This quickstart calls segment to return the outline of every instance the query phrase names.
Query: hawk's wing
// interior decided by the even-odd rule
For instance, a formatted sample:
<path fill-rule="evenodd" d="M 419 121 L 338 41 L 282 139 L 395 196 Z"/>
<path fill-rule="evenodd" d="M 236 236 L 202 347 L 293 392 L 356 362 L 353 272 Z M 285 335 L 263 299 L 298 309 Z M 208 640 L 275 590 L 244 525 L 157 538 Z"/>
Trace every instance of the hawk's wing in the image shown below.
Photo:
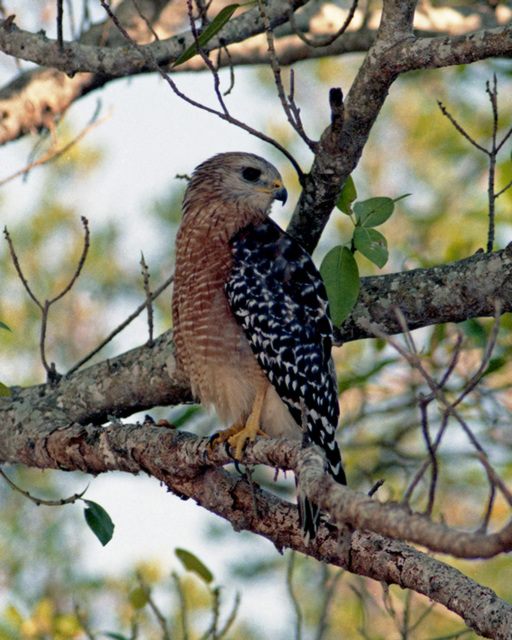
<path fill-rule="evenodd" d="M 339 413 L 337 384 L 331 356 L 332 340 L 332 324 L 329 317 L 326 291 L 320 276 L 310 257 L 299 244 L 278 227 L 272 220 L 268 219 L 257 226 L 250 225 L 237 234 L 231 241 L 234 264 L 225 288 L 232 311 L 240 324 L 260 365 L 300 427 L 305 422 L 310 439 L 325 450 L 331 473 L 339 483 L 346 483 L 339 450 L 335 437 Z"/>

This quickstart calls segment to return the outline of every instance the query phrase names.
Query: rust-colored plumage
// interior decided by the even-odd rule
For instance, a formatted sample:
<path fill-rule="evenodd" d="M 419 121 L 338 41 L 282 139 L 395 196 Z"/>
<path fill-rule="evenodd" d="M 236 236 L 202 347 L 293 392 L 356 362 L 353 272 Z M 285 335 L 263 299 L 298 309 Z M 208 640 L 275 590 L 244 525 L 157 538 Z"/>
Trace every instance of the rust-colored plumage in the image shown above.
<path fill-rule="evenodd" d="M 204 404 L 213 405 L 224 424 L 244 425 L 252 411 L 258 390 L 268 386 L 268 379 L 256 360 L 246 336 L 234 316 L 225 293 L 225 286 L 233 265 L 232 251 L 229 242 L 236 233 L 251 223 L 256 225 L 267 218 L 273 200 L 286 197 L 281 179 L 274 167 L 259 157 L 243 153 L 229 153 L 216 156 L 198 167 L 189 183 L 183 202 L 183 218 L 176 242 L 176 263 L 173 302 L 173 324 L 179 365 L 189 378 L 193 394 Z M 281 399 L 270 388 L 262 410 L 262 430 L 271 436 L 290 435 L 299 428 Z M 263 172 L 256 181 L 244 180 L 242 172 L 248 168 Z"/>

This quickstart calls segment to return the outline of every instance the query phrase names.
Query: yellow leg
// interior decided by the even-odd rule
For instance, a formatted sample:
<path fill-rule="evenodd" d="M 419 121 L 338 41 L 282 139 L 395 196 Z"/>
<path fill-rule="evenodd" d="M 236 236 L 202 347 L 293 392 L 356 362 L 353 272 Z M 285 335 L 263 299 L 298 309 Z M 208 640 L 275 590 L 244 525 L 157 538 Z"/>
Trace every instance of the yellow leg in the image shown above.
<path fill-rule="evenodd" d="M 229 428 L 216 434 L 212 440 L 212 445 L 223 442 L 228 441 L 230 446 L 235 448 L 234 456 L 236 460 L 241 460 L 244 446 L 247 441 L 253 442 L 257 435 L 267 437 L 269 436 L 260 429 L 260 422 L 263 403 L 265 398 L 267 385 L 259 389 L 256 396 L 250 416 L 245 425 L 241 424 L 235 424 Z"/>

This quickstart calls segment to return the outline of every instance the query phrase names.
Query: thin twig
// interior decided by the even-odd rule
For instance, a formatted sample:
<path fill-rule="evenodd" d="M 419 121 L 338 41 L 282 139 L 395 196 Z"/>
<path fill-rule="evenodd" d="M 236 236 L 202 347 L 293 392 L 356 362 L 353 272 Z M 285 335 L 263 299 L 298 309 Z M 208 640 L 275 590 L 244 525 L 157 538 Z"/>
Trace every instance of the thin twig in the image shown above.
<path fill-rule="evenodd" d="M 290 161 L 298 175 L 300 183 L 303 184 L 304 180 L 304 174 L 300 166 L 291 153 L 286 150 L 281 144 L 274 139 L 248 125 L 229 114 L 210 107 L 195 100 L 180 91 L 177 86 L 168 74 L 159 66 L 151 52 L 134 41 L 121 24 L 105 0 L 99 0 L 101 5 L 107 13 L 119 31 L 135 50 L 137 50 L 149 67 L 156 71 L 167 83 L 176 95 L 189 104 L 197 108 L 217 116 L 222 119 L 273 146 L 277 149 Z"/>
<path fill-rule="evenodd" d="M 137 577 L 140 587 L 143 591 L 149 606 L 153 612 L 157 620 L 162 632 L 162 640 L 171 640 L 171 636 L 168 629 L 168 624 L 166 619 L 162 613 L 157 606 L 151 595 L 151 590 L 146 584 L 141 575 L 138 572 Z"/>
<path fill-rule="evenodd" d="M 477 386 L 486 370 L 495 347 L 499 331 L 501 313 L 503 306 L 502 300 L 496 300 L 495 305 L 495 311 L 493 323 L 491 331 L 481 363 L 479 367 L 465 386 L 463 391 L 456 401 L 452 404 L 454 408 Z"/>
<path fill-rule="evenodd" d="M 224 48 L 219 48 L 218 52 L 217 61 L 217 68 L 220 68 L 222 52 L 224 52 L 227 57 L 230 76 L 230 83 L 228 89 L 224 91 L 223 96 L 228 96 L 234 88 L 235 84 L 235 78 L 234 65 L 228 47 L 222 47 Z"/>
<path fill-rule="evenodd" d="M 77 280 L 80 274 L 86 259 L 89 247 L 89 235 L 88 222 L 86 218 L 82 215 L 81 220 L 85 231 L 84 246 L 80 259 L 74 274 L 66 287 L 58 294 L 53 298 L 49 300 L 45 300 L 44 304 L 41 309 L 42 313 L 40 339 L 40 353 L 42 362 L 48 376 L 49 381 L 53 382 L 59 379 L 60 377 L 56 370 L 54 362 L 48 364 L 46 357 L 46 335 L 48 323 L 48 315 L 50 307 L 61 298 L 68 293 Z"/>
<path fill-rule="evenodd" d="M 110 342 L 117 335 L 137 317 L 143 312 L 147 305 L 147 299 L 122 323 L 111 332 L 97 347 L 68 370 L 67 375 L 69 375 L 77 370 L 87 362 Z M 174 280 L 174 273 L 166 279 L 166 280 L 162 285 L 151 294 L 151 301 L 155 300 Z"/>
<path fill-rule="evenodd" d="M 56 159 L 66 153 L 88 133 L 95 128 L 107 120 L 112 115 L 112 108 L 107 115 L 97 120 L 95 115 L 86 127 L 75 137 L 71 141 L 58 148 L 56 141 L 52 144 L 52 147 L 38 158 L 30 162 L 23 168 L 17 171 L 6 178 L 0 179 L 0 187 L 19 176 L 28 174 L 30 170 L 36 167 L 50 162 Z M 96 109 L 95 114 L 97 113 Z"/>
<path fill-rule="evenodd" d="M 69 24 L 71 32 L 72 39 L 78 38 L 77 37 L 77 35 L 74 15 L 73 6 L 73 0 L 67 0 L 66 5 L 66 10 L 69 17 Z"/>
<path fill-rule="evenodd" d="M 79 277 L 87 256 L 90 244 L 90 235 L 87 218 L 85 216 L 81 216 L 81 220 L 84 231 L 84 244 L 81 256 L 74 274 L 73 275 L 68 284 L 61 292 L 47 302 L 48 306 L 52 305 L 67 294 L 73 286 Z"/>
<path fill-rule="evenodd" d="M 148 268 L 144 258 L 144 254 L 141 254 L 141 259 L 140 263 L 142 267 L 143 284 L 146 297 L 146 303 L 148 319 L 148 329 L 149 335 L 147 345 L 149 347 L 151 347 L 153 343 L 154 327 L 153 315 L 152 296 L 149 284 L 149 280 L 150 276 Z"/>
<path fill-rule="evenodd" d="M 223 627 L 219 630 L 217 638 L 221 638 L 226 635 L 236 618 L 241 600 L 240 594 L 237 592 L 235 596 L 233 607 L 230 614 Z"/>
<path fill-rule="evenodd" d="M 328 36 L 324 39 L 313 40 L 306 37 L 297 27 L 295 20 L 294 12 L 290 9 L 287 13 L 287 17 L 294 33 L 306 44 L 314 48 L 327 47 L 336 41 L 347 29 L 351 23 L 358 5 L 358 0 L 354 0 L 346 19 L 342 25 L 335 34 Z"/>
<path fill-rule="evenodd" d="M 493 126 L 491 140 L 491 150 L 489 154 L 488 191 L 489 213 L 489 224 L 487 246 L 488 253 L 493 250 L 495 230 L 495 203 L 496 199 L 495 192 L 495 178 L 497 155 L 498 108 L 497 101 L 497 83 L 496 74 L 494 74 L 494 79 L 493 88 L 491 89 L 489 81 L 486 84 L 486 90 L 489 96 L 491 104 L 493 116 Z"/>
<path fill-rule="evenodd" d="M 74 602 L 74 612 L 79 624 L 89 640 L 96 640 L 96 638 L 90 629 L 89 626 L 81 612 L 78 602 Z"/>
<path fill-rule="evenodd" d="M 489 497 L 485 513 L 481 524 L 475 532 L 476 533 L 486 534 L 488 529 L 489 524 L 496 496 L 496 485 L 492 482 L 488 476 L 490 483 L 490 488 Z"/>
<path fill-rule="evenodd" d="M 56 15 L 57 23 L 57 41 L 58 47 L 61 52 L 63 51 L 63 0 L 57 0 L 57 17 Z"/>
<path fill-rule="evenodd" d="M 207 54 L 200 45 L 199 39 L 199 35 L 196 28 L 193 13 L 192 0 L 187 0 L 187 5 L 192 36 L 194 38 L 196 49 L 203 61 L 210 71 L 212 75 L 214 83 L 214 91 L 222 111 L 225 116 L 229 117 L 229 112 L 220 89 L 220 77 L 217 69 Z"/>
<path fill-rule="evenodd" d="M 12 261 L 16 271 L 25 289 L 29 296 L 40 309 L 43 310 L 43 306 L 32 291 L 29 285 L 27 280 L 24 276 L 15 251 L 12 240 L 6 226 L 4 228 L 4 235 L 8 243 Z"/>
<path fill-rule="evenodd" d="M 451 115 L 440 101 L 437 101 L 439 107 L 441 111 L 448 119 L 460 134 L 469 141 L 471 145 L 478 149 L 487 155 L 489 155 L 489 151 L 474 140 L 459 124 Z"/>
<path fill-rule="evenodd" d="M 495 232 L 496 199 L 512 186 L 511 180 L 503 189 L 496 193 L 496 174 L 497 158 L 498 154 L 507 140 L 512 134 L 512 128 L 510 128 L 499 143 L 497 139 L 498 135 L 499 114 L 498 105 L 498 87 L 496 74 L 494 74 L 492 88 L 489 81 L 486 82 L 486 89 L 491 105 L 493 123 L 492 128 L 490 149 L 487 149 L 475 141 L 468 133 L 453 117 L 446 109 L 442 103 L 438 101 L 441 112 L 445 115 L 460 134 L 473 146 L 487 155 L 489 164 L 488 177 L 488 200 L 489 220 L 486 251 L 491 252 L 494 246 Z"/>
<path fill-rule="evenodd" d="M 425 511 L 426 515 L 431 515 L 433 510 L 438 476 L 438 465 L 435 448 L 430 437 L 428 426 L 428 408 L 429 400 L 425 400 L 421 396 L 419 400 L 419 405 L 421 416 L 421 426 L 424 439 L 426 444 L 432 470 L 431 473 L 431 481 L 429 487 L 429 493 L 427 505 Z"/>
<path fill-rule="evenodd" d="M 188 625 L 188 614 L 186 598 L 181 584 L 179 575 L 174 572 L 171 574 L 175 582 L 179 597 L 180 601 L 180 607 L 182 627 L 182 636 L 183 640 L 189 640 Z"/>
<path fill-rule="evenodd" d="M 144 22 L 156 41 L 159 41 L 160 39 L 158 35 L 151 24 L 151 23 L 141 10 L 136 0 L 132 0 L 133 6 L 134 4 L 135 9 L 140 17 Z"/>
<path fill-rule="evenodd" d="M 327 632 L 329 627 L 328 622 L 328 618 L 329 606 L 334 596 L 336 587 L 338 582 L 345 572 L 344 569 L 337 570 L 327 588 L 326 583 L 330 573 L 328 565 L 323 565 L 323 570 L 325 573 L 324 588 L 323 590 L 325 594 L 320 615 L 317 632 L 314 640 L 322 640 Z"/>
<path fill-rule="evenodd" d="M 486 455 L 478 453 L 477 457 L 483 465 L 487 473 L 489 479 L 492 484 L 498 487 L 508 504 L 512 507 L 512 492 L 509 490 L 490 464 L 488 459 Z"/>
<path fill-rule="evenodd" d="M 462 428 L 477 451 L 484 453 L 484 450 L 469 427 L 466 422 L 458 412 L 455 407 L 457 403 L 450 403 L 438 383 L 425 369 L 419 356 L 415 354 L 411 354 L 392 338 L 378 327 L 369 323 L 362 321 L 372 333 L 386 341 L 412 366 L 420 373 L 442 406 L 444 411 L 452 415 L 459 423 Z"/>
<path fill-rule="evenodd" d="M 445 386 L 455 369 L 460 357 L 462 350 L 462 346 L 464 338 L 462 333 L 459 329 L 457 332 L 457 338 L 455 346 L 453 355 L 445 372 L 439 383 L 441 387 Z"/>
<path fill-rule="evenodd" d="M 38 506 L 42 505 L 47 506 L 62 506 L 66 504 L 72 504 L 81 499 L 88 489 L 88 485 L 81 493 L 72 495 L 68 498 L 64 498 L 56 500 L 48 500 L 32 496 L 29 492 L 20 488 L 0 469 L 0 475 L 4 478 L 11 488 L 25 497 Z"/>
<path fill-rule="evenodd" d="M 267 40 L 269 59 L 270 64 L 274 77 L 274 81 L 280 101 L 288 121 L 292 127 L 314 153 L 317 149 L 318 143 L 309 138 L 304 130 L 300 117 L 297 117 L 299 110 L 293 100 L 293 92 L 290 92 L 291 100 L 286 96 L 281 77 L 281 69 L 274 46 L 274 38 L 272 29 L 265 8 L 264 0 L 258 0 L 258 3 L 264 26 Z"/>

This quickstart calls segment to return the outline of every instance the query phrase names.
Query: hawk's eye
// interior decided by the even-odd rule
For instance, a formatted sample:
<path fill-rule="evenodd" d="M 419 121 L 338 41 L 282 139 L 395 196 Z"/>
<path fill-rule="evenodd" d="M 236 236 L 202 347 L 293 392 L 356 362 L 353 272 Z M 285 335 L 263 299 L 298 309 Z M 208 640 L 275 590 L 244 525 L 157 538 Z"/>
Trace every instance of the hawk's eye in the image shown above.
<path fill-rule="evenodd" d="M 261 174 L 261 170 L 256 168 L 251 167 L 247 167 L 242 170 L 242 174 L 243 178 L 251 182 L 255 182 L 260 178 Z"/>

